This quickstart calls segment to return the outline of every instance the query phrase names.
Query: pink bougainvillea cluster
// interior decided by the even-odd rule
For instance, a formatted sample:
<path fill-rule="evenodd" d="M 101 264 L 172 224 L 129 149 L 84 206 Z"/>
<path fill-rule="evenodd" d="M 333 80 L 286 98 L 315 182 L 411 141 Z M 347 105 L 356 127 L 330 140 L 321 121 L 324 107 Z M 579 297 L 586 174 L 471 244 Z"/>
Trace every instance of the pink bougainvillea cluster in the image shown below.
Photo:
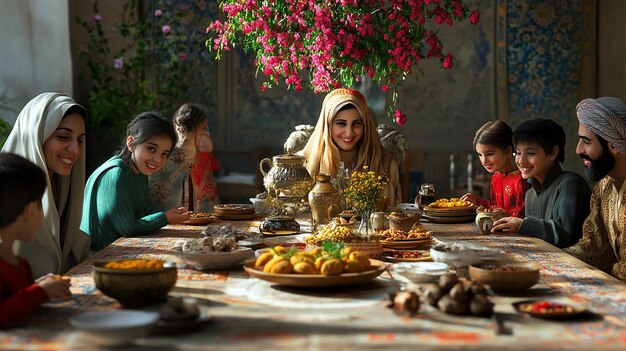
<path fill-rule="evenodd" d="M 400 125 L 406 121 L 406 116 L 396 109 L 397 86 L 416 70 L 424 59 L 437 58 L 444 69 L 452 69 L 454 57 L 451 53 L 446 53 L 436 31 L 438 25 L 449 25 L 469 18 L 471 23 L 477 24 L 481 15 L 477 10 L 471 11 L 462 0 L 228 0 L 222 0 L 219 5 L 226 15 L 226 20 L 212 22 L 207 29 L 208 36 L 207 47 L 215 52 L 218 59 L 235 44 L 243 44 L 244 48 L 255 53 L 257 69 L 268 77 L 262 87 L 266 89 L 279 82 L 283 82 L 299 91 L 308 85 L 318 94 L 343 86 L 352 86 L 361 74 L 366 74 L 379 84 L 383 90 L 393 89 L 393 102 L 389 113 Z M 308 72 L 308 81 L 303 80 L 303 71 Z"/>

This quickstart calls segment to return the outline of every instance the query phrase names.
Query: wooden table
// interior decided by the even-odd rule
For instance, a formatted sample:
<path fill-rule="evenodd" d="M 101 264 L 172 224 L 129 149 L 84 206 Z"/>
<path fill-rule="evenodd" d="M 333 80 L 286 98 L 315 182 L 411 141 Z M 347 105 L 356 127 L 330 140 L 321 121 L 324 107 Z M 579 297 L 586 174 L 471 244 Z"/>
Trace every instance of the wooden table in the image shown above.
<path fill-rule="evenodd" d="M 505 316 L 507 326 L 512 328 L 513 335 L 494 335 L 495 324 L 491 319 L 449 316 L 429 306 L 424 306 L 415 318 L 399 317 L 387 308 L 387 293 L 397 289 L 397 283 L 385 273 L 372 282 L 355 287 L 309 290 L 278 287 L 249 276 L 240 267 L 229 271 L 201 272 L 187 268 L 179 269 L 177 283 L 173 294 L 197 297 L 212 319 L 194 332 L 180 335 L 154 335 L 136 340 L 135 344 L 116 349 L 192 350 L 205 349 L 250 349 L 263 350 L 288 349 L 325 350 L 348 349 L 392 349 L 447 350 L 457 348 L 483 350 L 535 350 L 562 349 L 573 350 L 626 349 L 626 284 L 566 254 L 561 250 L 538 239 L 516 236 L 480 236 L 474 224 L 425 224 L 439 240 L 470 240 L 487 246 L 501 249 L 514 259 L 533 261 L 541 265 L 541 282 L 523 295 L 493 297 L 497 311 Z M 92 277 L 92 262 L 96 259 L 143 257 L 148 258 L 171 258 L 172 248 L 180 238 L 199 237 L 202 227 L 184 226 L 168 226 L 149 236 L 120 239 L 69 272 L 72 277 L 73 301 L 64 303 L 47 303 L 25 320 L 22 327 L 0 331 L 0 349 L 64 350 L 69 349 L 89 350 L 98 348 L 68 324 L 68 318 L 83 312 L 121 308 L 115 301 L 103 295 L 95 288 Z M 559 322 L 535 319 L 516 314 L 510 304 L 524 298 L 564 296 L 587 306 L 593 313 L 585 319 Z M 257 222 L 232 222 L 243 229 L 253 230 Z"/>

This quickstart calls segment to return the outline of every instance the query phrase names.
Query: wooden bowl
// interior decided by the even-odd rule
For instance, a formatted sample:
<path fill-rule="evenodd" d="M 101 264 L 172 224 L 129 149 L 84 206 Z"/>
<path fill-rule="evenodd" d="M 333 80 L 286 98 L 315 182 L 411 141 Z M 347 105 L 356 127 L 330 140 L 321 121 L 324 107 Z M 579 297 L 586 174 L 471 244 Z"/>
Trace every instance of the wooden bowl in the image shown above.
<path fill-rule="evenodd" d="M 93 265 L 93 277 L 97 288 L 104 294 L 119 301 L 122 306 L 130 308 L 134 308 L 146 306 L 154 303 L 166 301 L 169 292 L 175 287 L 177 279 L 177 270 L 174 263 L 166 261 L 163 268 L 121 269 L 103 268 L 110 261 L 96 261 Z"/>
<path fill-rule="evenodd" d="M 473 264 L 469 266 L 469 275 L 471 279 L 479 281 L 491 287 L 494 291 L 509 292 L 516 292 L 525 290 L 536 284 L 540 278 L 540 267 L 537 263 L 529 262 L 485 263 Z"/>

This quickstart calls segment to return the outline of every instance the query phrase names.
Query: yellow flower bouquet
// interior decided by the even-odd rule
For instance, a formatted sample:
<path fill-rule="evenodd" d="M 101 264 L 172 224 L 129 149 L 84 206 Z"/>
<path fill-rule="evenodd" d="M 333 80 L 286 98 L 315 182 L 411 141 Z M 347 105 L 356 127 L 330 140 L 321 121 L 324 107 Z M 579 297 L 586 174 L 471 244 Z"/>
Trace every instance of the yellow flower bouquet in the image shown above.
<path fill-rule="evenodd" d="M 343 192 L 345 199 L 346 205 L 362 216 L 362 224 L 366 226 L 364 235 L 370 235 L 369 221 L 369 217 L 379 202 L 387 183 L 387 177 L 378 175 L 374 172 L 369 170 L 368 166 L 364 166 L 362 171 L 356 170 L 352 172 L 350 179 L 349 184 Z"/>

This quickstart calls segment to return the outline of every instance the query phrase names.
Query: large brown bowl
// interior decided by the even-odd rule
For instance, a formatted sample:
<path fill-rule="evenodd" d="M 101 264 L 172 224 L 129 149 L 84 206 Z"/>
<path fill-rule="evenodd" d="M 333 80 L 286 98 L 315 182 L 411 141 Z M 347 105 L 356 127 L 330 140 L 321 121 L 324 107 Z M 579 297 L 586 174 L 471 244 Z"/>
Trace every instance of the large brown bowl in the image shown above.
<path fill-rule="evenodd" d="M 174 263 L 166 261 L 164 267 L 160 268 L 130 269 L 119 269 L 103 268 L 108 261 L 96 261 L 93 265 L 93 277 L 97 288 L 104 294 L 119 301 L 122 306 L 129 308 L 134 308 L 146 306 L 154 303 L 166 301 L 168 294 L 176 284 L 177 278 L 177 270 Z"/>
<path fill-rule="evenodd" d="M 486 262 L 473 264 L 469 266 L 469 274 L 471 279 L 479 281 L 491 287 L 491 290 L 505 292 L 516 292 L 525 290 L 533 286 L 539 281 L 540 275 L 540 268 L 538 264 L 530 262 L 521 262 L 491 263 Z"/>

